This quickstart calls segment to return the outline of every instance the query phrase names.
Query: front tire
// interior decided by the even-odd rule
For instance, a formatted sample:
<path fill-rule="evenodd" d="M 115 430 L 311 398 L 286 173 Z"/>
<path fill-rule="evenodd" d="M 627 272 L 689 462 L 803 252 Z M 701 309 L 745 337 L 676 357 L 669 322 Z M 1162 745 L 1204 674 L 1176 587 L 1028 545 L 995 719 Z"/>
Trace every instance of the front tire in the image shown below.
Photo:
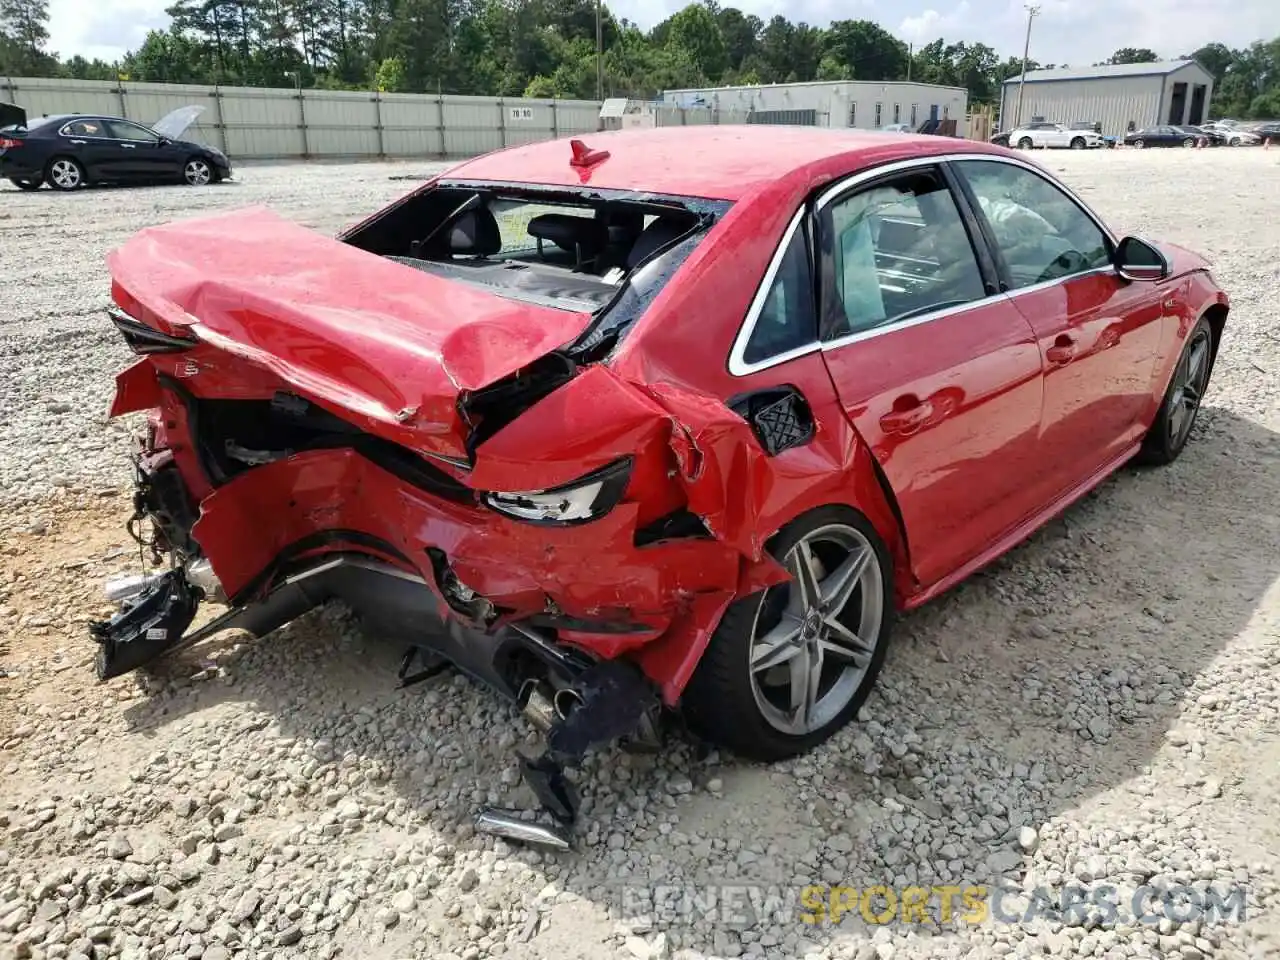
<path fill-rule="evenodd" d="M 1083 150 L 1086 145 L 1084 139 L 1080 138 L 1073 138 L 1070 144 L 1071 149 L 1076 150 Z"/>
<path fill-rule="evenodd" d="M 831 506 L 818 509 L 792 521 L 775 537 L 769 551 L 792 572 L 792 580 L 734 602 L 725 613 L 684 693 L 683 708 L 691 729 L 708 740 L 748 759 L 770 762 L 801 754 L 829 738 L 853 718 L 871 691 L 884 659 L 893 618 L 892 565 L 885 545 L 865 516 L 847 507 Z"/>
<path fill-rule="evenodd" d="M 188 160 L 184 166 L 183 173 L 183 179 L 189 186 L 204 186 L 212 182 L 214 175 L 211 165 L 205 160 L 197 156 Z"/>
<path fill-rule="evenodd" d="M 1182 141 L 1183 148 L 1194 148 L 1196 145 L 1196 141 L 1191 138 L 1187 138 Z"/>
<path fill-rule="evenodd" d="M 79 162 L 70 157 L 57 157 L 50 161 L 46 172 L 45 179 L 54 189 L 65 191 L 73 191 L 83 186 L 86 181 L 84 168 Z"/>
<path fill-rule="evenodd" d="M 1033 142 L 1030 138 L 1024 137 L 1018 141 L 1017 148 L 1024 150 L 1029 150 L 1033 148 Z"/>
<path fill-rule="evenodd" d="M 1141 139 L 1137 139 L 1133 144 L 1135 148 L 1142 149 L 1146 147 L 1145 141 Z"/>
<path fill-rule="evenodd" d="M 1175 368 L 1165 395 L 1154 421 L 1145 438 L 1138 456 L 1139 463 L 1156 466 L 1168 465 L 1177 459 L 1187 443 L 1209 380 L 1215 349 L 1212 330 L 1207 319 L 1202 317 L 1191 331 Z"/>

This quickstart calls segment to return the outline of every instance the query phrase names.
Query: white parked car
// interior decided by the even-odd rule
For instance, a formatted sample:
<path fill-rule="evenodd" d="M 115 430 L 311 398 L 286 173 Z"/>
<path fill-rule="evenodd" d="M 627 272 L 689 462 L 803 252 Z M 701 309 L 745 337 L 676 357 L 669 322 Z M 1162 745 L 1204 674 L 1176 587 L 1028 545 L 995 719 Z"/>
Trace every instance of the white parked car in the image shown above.
<path fill-rule="evenodd" d="M 897 123 L 883 126 L 880 129 L 881 132 L 908 133 L 914 132 L 910 124 Z"/>
<path fill-rule="evenodd" d="M 1262 138 L 1255 132 L 1239 128 L 1220 128 L 1219 132 L 1226 138 L 1225 142 L 1229 146 L 1255 146 L 1261 143 Z"/>
<path fill-rule="evenodd" d="M 1053 123 L 1033 123 L 1014 130 L 1009 134 L 1009 145 L 1021 149 L 1043 148 L 1084 149 L 1100 148 L 1106 145 L 1102 136 L 1091 130 L 1070 129 L 1063 124 Z"/>

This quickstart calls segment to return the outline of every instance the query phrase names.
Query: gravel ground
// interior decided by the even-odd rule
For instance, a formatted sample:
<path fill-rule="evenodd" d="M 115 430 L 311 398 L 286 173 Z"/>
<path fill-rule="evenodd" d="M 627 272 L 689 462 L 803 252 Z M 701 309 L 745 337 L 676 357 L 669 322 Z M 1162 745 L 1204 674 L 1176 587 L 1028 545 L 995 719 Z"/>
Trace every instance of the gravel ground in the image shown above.
<path fill-rule="evenodd" d="M 137 562 L 120 527 L 127 508 L 121 430 L 103 421 L 114 375 L 129 359 L 101 314 L 108 297 L 104 253 L 142 225 L 208 210 L 264 203 L 330 233 L 412 186 L 392 179 L 428 165 L 249 166 L 227 186 L 28 195 L 0 189 L 0 262 L 11 293 L 0 323 L 0 958 L 456 957 L 980 957 L 1274 957 L 1280 954 L 1280 587 L 1280 227 L 1279 161 L 1264 150 L 1066 153 L 1047 160 L 1119 229 L 1158 236 L 1205 252 L 1235 301 L 1225 346 L 1190 449 L 1169 470 L 1124 472 L 992 568 L 902 622 L 879 686 L 856 723 L 808 757 L 768 768 L 748 766 L 677 740 L 656 758 L 606 753 L 575 772 L 586 800 L 580 852 L 553 856 L 474 835 L 468 823 L 479 803 L 530 806 L 512 757 L 532 731 L 494 696 L 449 676 L 406 692 L 392 689 L 396 650 L 368 646 L 340 610 L 313 613 L 260 644 L 225 642 L 105 686 L 92 682 L 85 620 L 104 614 L 100 580 Z M 805 885 L 1005 885 L 999 919 L 954 915 L 875 925 L 851 911 L 840 924 L 804 922 L 794 899 Z M 1187 906 L 1132 916 L 1132 891 L 1144 886 L 1200 899 L 1246 892 L 1244 917 L 1200 918 Z M 1080 893 L 1118 898 L 1120 910 L 1058 910 Z"/>

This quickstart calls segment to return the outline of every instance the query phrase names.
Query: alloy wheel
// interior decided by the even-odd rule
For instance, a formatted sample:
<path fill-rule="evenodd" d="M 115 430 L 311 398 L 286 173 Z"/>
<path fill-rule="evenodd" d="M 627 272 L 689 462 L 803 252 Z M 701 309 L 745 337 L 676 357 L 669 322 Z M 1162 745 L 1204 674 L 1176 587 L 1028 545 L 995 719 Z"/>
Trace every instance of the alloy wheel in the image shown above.
<path fill-rule="evenodd" d="M 1175 451 L 1182 446 L 1190 432 L 1207 385 L 1209 372 L 1210 336 L 1207 331 L 1202 330 L 1197 333 L 1185 352 L 1174 374 L 1174 390 L 1168 410 L 1168 425 L 1170 445 Z"/>
<path fill-rule="evenodd" d="M 50 166 L 50 178 L 57 187 L 66 191 L 80 186 L 82 181 L 82 175 L 80 167 L 74 161 L 67 159 L 58 159 Z"/>
<path fill-rule="evenodd" d="M 184 177 L 187 183 L 194 186 L 201 186 L 206 185 L 210 182 L 212 175 L 211 169 L 208 163 L 199 159 L 194 159 L 187 162 L 184 168 Z"/>
<path fill-rule="evenodd" d="M 807 534 L 783 559 L 793 579 L 764 592 L 754 618 L 749 649 L 752 692 L 761 715 L 774 729 L 792 736 L 805 736 L 831 723 L 847 707 L 859 689 L 876 652 L 884 614 L 880 564 L 873 546 L 859 530 L 845 524 L 828 524 Z"/>

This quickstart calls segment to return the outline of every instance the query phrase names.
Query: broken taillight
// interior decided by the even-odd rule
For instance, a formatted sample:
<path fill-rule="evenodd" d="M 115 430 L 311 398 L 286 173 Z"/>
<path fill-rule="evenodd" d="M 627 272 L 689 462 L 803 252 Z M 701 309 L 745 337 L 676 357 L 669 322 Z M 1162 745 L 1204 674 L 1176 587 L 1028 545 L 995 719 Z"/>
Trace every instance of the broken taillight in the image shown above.
<path fill-rule="evenodd" d="M 108 307 L 108 315 L 133 351 L 140 355 L 183 352 L 197 345 L 196 340 L 163 333 L 140 322 L 117 307 Z"/>
<path fill-rule="evenodd" d="M 531 523 L 559 526 L 570 526 L 598 519 L 614 508 L 624 495 L 631 475 L 632 459 L 628 456 L 571 483 L 548 490 L 519 492 L 486 492 L 481 499 L 488 507 L 509 517 Z"/>

